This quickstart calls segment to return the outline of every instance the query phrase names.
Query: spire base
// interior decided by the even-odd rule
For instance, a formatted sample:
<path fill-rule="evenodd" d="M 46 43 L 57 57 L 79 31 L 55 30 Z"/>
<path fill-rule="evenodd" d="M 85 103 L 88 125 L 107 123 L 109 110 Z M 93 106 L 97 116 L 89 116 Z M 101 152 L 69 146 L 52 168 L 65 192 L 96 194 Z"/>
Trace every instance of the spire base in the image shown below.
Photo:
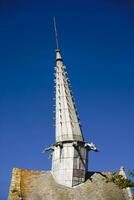
<path fill-rule="evenodd" d="M 62 143 L 63 145 L 61 149 L 60 146 L 55 147 L 55 150 L 53 151 L 52 160 L 52 173 L 54 177 L 56 182 L 62 185 L 69 187 L 73 187 L 84 182 L 85 182 L 85 180 L 87 169 L 87 157 L 88 152 L 83 143 L 76 146 L 75 145 L 73 140 L 72 142 L 68 142 Z"/>

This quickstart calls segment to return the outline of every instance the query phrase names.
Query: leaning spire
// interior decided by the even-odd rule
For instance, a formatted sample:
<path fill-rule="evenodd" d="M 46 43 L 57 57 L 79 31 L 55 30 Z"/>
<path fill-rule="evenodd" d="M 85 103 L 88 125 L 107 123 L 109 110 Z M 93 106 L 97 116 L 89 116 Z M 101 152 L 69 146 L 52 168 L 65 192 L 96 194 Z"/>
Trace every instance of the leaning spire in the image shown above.
<path fill-rule="evenodd" d="M 96 146 L 92 143 L 85 143 L 80 123 L 71 89 L 67 71 L 62 58 L 59 46 L 58 34 L 56 24 L 55 17 L 54 20 L 54 27 L 56 39 L 56 55 L 55 78 L 55 86 L 56 90 L 55 99 L 55 134 L 56 140 L 55 144 L 45 149 L 45 151 L 52 151 L 51 157 L 52 155 L 52 173 L 57 183 L 61 184 L 65 186 L 72 187 L 82 183 L 85 181 L 88 167 L 88 151 L 92 150 L 97 151 Z"/>
<path fill-rule="evenodd" d="M 55 76 L 56 96 L 56 101 L 55 120 L 56 142 L 68 141 L 72 141 L 74 140 L 79 141 L 83 141 L 83 136 L 80 123 L 77 112 L 74 100 L 71 89 L 67 71 L 66 72 L 66 68 L 64 65 L 60 51 L 59 46 L 58 36 L 55 18 L 54 19 L 54 24 L 56 40 L 56 59 Z"/>

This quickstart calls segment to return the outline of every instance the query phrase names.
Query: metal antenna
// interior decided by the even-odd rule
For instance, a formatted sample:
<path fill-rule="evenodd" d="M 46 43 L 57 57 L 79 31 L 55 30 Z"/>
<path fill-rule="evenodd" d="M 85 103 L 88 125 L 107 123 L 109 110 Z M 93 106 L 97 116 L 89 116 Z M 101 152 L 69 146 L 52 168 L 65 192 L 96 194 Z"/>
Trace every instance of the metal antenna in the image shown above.
<path fill-rule="evenodd" d="M 57 29 L 55 15 L 53 19 L 54 21 L 54 27 L 56 40 L 56 48 L 59 49 L 59 47 L 58 34 Z"/>

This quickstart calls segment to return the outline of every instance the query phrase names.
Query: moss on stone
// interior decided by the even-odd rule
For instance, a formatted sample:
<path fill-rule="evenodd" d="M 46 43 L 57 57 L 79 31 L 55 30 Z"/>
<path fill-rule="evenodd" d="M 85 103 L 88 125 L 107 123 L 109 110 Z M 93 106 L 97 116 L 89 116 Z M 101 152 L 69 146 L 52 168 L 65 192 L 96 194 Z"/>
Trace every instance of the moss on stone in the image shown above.
<path fill-rule="evenodd" d="M 106 182 L 112 182 L 116 184 L 119 188 L 123 189 L 129 187 L 134 187 L 134 182 L 128 179 L 123 177 L 124 176 L 117 174 L 119 173 L 113 173 L 113 174 L 106 176 Z"/>

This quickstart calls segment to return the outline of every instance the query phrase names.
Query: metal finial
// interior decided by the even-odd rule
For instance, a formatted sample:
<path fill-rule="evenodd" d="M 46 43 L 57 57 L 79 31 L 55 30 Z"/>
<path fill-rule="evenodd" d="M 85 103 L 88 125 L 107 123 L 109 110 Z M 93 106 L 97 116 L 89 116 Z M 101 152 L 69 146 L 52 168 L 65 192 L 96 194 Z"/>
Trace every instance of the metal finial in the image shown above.
<path fill-rule="evenodd" d="M 56 48 L 59 49 L 58 34 L 57 29 L 55 15 L 53 19 L 54 21 L 54 27 L 56 40 Z"/>

